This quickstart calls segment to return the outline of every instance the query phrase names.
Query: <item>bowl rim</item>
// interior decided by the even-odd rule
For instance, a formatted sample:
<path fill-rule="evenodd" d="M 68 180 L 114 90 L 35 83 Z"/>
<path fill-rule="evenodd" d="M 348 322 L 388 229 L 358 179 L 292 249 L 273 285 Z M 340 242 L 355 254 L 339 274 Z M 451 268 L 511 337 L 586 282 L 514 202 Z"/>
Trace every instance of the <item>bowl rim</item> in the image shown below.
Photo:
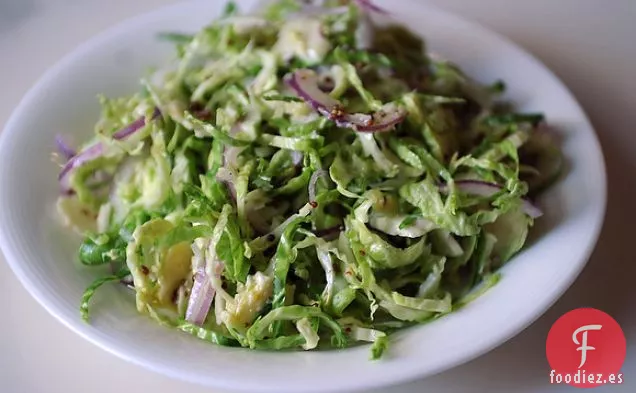
<path fill-rule="evenodd" d="M 480 34 L 485 34 L 515 49 L 549 77 L 552 83 L 559 85 L 580 114 L 580 121 L 591 130 L 594 148 L 599 153 L 600 177 L 597 185 L 600 193 L 596 195 L 598 206 L 594 218 L 594 227 L 590 232 L 590 241 L 585 247 L 582 257 L 571 274 L 551 296 L 507 329 L 506 333 L 469 352 L 467 356 L 439 365 L 435 368 L 424 373 L 420 369 L 414 368 L 381 381 L 373 378 L 353 384 L 348 382 L 338 389 L 363 389 L 410 381 L 424 375 L 429 376 L 455 367 L 478 357 L 501 345 L 524 330 L 545 313 L 553 304 L 557 302 L 578 277 L 586 265 L 596 245 L 603 227 L 607 206 L 607 176 L 605 160 L 597 134 L 585 111 L 569 89 L 552 71 L 526 49 L 505 36 L 478 23 L 427 3 L 420 3 L 414 0 L 400 0 L 412 4 L 418 10 L 431 10 L 455 22 L 460 23 Z M 20 253 L 11 243 L 7 234 L 10 229 L 0 221 L 0 247 L 10 268 L 30 295 L 56 319 L 71 330 L 88 341 L 126 361 L 176 379 L 191 382 L 202 383 L 162 364 L 129 355 L 124 349 L 112 344 L 109 340 L 76 321 L 65 318 L 59 306 L 49 299 L 44 290 L 37 285 L 37 281 L 28 275 L 21 261 Z M 140 15 L 130 17 L 112 26 L 89 38 L 66 54 L 40 76 L 15 107 L 0 134 L 0 151 L 3 151 L 17 129 L 16 124 L 26 111 L 28 106 L 44 85 L 55 79 L 58 74 L 96 46 L 100 46 L 138 24 L 145 24 L 171 11 L 205 2 L 204 0 L 198 0 L 187 3 L 177 3 L 160 7 Z M 237 385 L 225 380 L 219 380 L 216 386 L 222 388 L 237 389 Z M 278 391 L 295 391 L 288 388 L 282 387 Z M 325 391 L 319 387 L 311 391 Z"/>

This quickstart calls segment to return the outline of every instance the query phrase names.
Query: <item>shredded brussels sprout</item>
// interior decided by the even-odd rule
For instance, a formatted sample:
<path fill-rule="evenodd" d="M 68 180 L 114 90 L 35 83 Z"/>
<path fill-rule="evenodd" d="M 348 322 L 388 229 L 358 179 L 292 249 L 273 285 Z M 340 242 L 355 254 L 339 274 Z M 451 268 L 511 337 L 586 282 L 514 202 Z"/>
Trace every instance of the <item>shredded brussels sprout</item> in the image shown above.
<path fill-rule="evenodd" d="M 241 15 L 231 2 L 223 16 L 197 32 L 168 32 L 159 37 L 176 45 L 177 67 L 145 76 L 142 90 L 128 97 L 101 98 L 102 110 L 93 138 L 72 155 L 59 176 L 63 191 L 57 207 L 68 225 L 85 236 L 79 250 L 79 261 L 88 266 L 111 265 L 113 274 L 97 279 L 81 298 L 81 315 L 87 320 L 89 301 L 98 287 L 109 281 L 122 281 L 134 290 L 138 310 L 161 323 L 216 344 L 268 350 L 338 348 L 371 341 L 371 358 L 377 359 L 387 350 L 392 330 L 434 319 L 460 308 L 497 282 L 500 268 L 524 247 L 528 230 L 541 212 L 527 199 L 552 184 L 561 169 L 561 153 L 543 128 L 543 115 L 518 113 L 499 102 L 504 83 L 480 84 L 451 63 L 428 57 L 423 41 L 399 25 L 379 27 L 354 2 L 326 1 L 321 9 L 293 1 L 278 0 L 260 14 Z"/>

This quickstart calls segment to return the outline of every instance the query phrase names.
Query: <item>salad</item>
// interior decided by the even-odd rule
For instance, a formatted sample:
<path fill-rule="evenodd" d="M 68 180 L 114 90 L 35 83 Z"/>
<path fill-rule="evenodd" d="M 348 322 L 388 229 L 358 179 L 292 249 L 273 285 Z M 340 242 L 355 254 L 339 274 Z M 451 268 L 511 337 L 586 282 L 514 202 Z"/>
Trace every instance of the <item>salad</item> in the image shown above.
<path fill-rule="evenodd" d="M 240 15 L 230 2 L 223 16 L 195 34 L 167 33 L 160 36 L 176 45 L 175 63 L 147 74 L 136 94 L 117 98 L 100 97 L 102 111 L 92 139 L 74 149 L 61 138 L 57 141 L 62 162 L 58 210 L 65 223 L 84 237 L 78 251 L 81 264 L 94 266 L 97 278 L 81 298 L 81 316 L 88 321 L 90 301 L 98 287 L 109 282 L 124 284 L 134 294 L 137 310 L 157 322 L 219 345 L 275 350 L 344 347 L 370 341 L 373 360 L 387 349 L 389 335 L 397 330 L 439 318 L 467 304 L 499 281 L 499 269 L 523 248 L 530 226 L 543 213 L 530 200 L 558 178 L 562 157 L 540 113 L 519 113 L 499 98 L 505 87 L 501 81 L 480 85 L 451 62 L 426 53 L 424 41 L 400 25 L 375 23 L 373 14 L 386 12 L 366 1 L 301 2 L 278 0 L 258 14 Z"/>

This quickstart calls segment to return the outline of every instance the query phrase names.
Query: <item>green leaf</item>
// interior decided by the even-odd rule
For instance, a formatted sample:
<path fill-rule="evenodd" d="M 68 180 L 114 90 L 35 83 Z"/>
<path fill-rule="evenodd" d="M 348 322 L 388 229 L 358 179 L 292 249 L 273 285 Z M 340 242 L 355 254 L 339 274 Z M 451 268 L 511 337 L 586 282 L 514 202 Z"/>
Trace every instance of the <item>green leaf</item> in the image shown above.
<path fill-rule="evenodd" d="M 295 151 L 308 152 L 312 151 L 318 148 L 322 145 L 323 141 L 321 137 L 313 138 L 287 137 L 277 135 L 261 134 L 260 139 L 263 143 L 273 147 Z"/>
<path fill-rule="evenodd" d="M 497 239 L 494 235 L 493 235 L 484 231 L 479 238 L 475 252 L 471 262 L 475 265 L 475 276 L 473 284 L 476 284 L 480 277 L 490 272 L 492 261 L 492 252 Z"/>
<path fill-rule="evenodd" d="M 209 237 L 212 233 L 212 228 L 208 226 L 204 225 L 191 226 L 187 225 L 180 225 L 175 227 L 171 230 L 158 241 L 158 246 L 168 248 L 174 245 L 182 242 L 186 242 L 190 243 L 199 238 Z"/>
<path fill-rule="evenodd" d="M 451 181 L 452 177 L 449 171 L 441 164 L 439 160 L 434 157 L 418 142 L 409 138 L 401 138 L 393 137 L 389 139 L 389 145 L 402 161 L 415 168 L 422 170 L 426 170 L 432 177 L 440 177 L 446 181 Z"/>
<path fill-rule="evenodd" d="M 320 117 L 320 118 L 306 122 L 299 123 L 291 122 L 292 123 L 287 122 L 283 123 L 279 121 L 279 132 L 282 136 L 289 137 L 307 137 L 311 134 L 322 130 L 333 124 L 332 122 L 325 117 Z"/>
<path fill-rule="evenodd" d="M 298 255 L 298 249 L 294 247 L 294 235 L 301 224 L 308 222 L 308 218 L 304 217 L 298 217 L 289 222 L 282 235 L 278 244 L 273 264 L 274 268 L 274 294 L 271 306 L 275 309 L 284 305 L 286 297 L 286 292 L 285 287 L 287 278 L 287 274 L 291 265 L 296 259 Z"/>
<path fill-rule="evenodd" d="M 207 176 L 201 176 L 202 187 L 200 188 L 192 184 L 184 184 L 184 193 L 187 205 L 185 213 L 185 217 L 198 221 L 210 222 L 211 219 L 218 217 L 218 213 L 221 209 L 223 205 L 227 203 L 229 199 L 227 195 L 226 186 L 220 183 L 214 178 Z"/>
<path fill-rule="evenodd" d="M 357 289 L 350 287 L 346 287 L 336 293 L 333 298 L 332 305 L 332 309 L 334 314 L 339 316 L 343 315 L 345 309 L 355 300 L 357 293 Z"/>
<path fill-rule="evenodd" d="M 212 147 L 209 154 L 208 158 L 207 163 L 208 170 L 211 175 L 216 175 L 219 169 L 223 164 L 223 160 L 224 144 L 216 138 L 212 143 Z"/>
<path fill-rule="evenodd" d="M 92 238 L 86 238 L 79 247 L 79 260 L 85 265 L 93 266 L 105 264 L 114 261 L 121 261 L 125 260 L 126 250 L 126 243 L 121 241 L 117 238 L 111 239 L 105 244 L 96 244 Z"/>
<path fill-rule="evenodd" d="M 194 132 L 198 133 L 203 136 L 211 137 L 217 139 L 224 144 L 232 146 L 248 146 L 251 142 L 237 139 L 230 136 L 215 126 L 209 123 L 206 123 L 196 118 L 190 113 L 186 112 L 185 120 L 191 123 L 193 128 Z"/>
<path fill-rule="evenodd" d="M 370 359 L 373 360 L 377 360 L 381 358 L 387 349 L 388 347 L 389 339 L 388 341 L 388 336 L 381 336 L 376 339 L 376 341 L 372 344 L 371 349 L 371 354 Z"/>
<path fill-rule="evenodd" d="M 237 5 L 235 1 L 229 0 L 226 4 L 224 8 L 222 16 L 226 18 L 234 15 L 238 13 L 239 10 Z"/>
<path fill-rule="evenodd" d="M 485 125 L 492 127 L 520 123 L 529 123 L 535 126 L 539 123 L 543 121 L 545 117 L 542 113 L 530 113 L 526 114 L 520 113 L 505 113 L 507 114 L 492 115 L 484 118 L 482 121 Z"/>
<path fill-rule="evenodd" d="M 267 19 L 276 21 L 284 19 L 287 14 L 301 10 L 298 2 L 294 0 L 279 0 L 270 4 L 266 9 L 264 15 Z"/>
<path fill-rule="evenodd" d="M 234 339 L 211 329 L 207 329 L 203 327 L 198 326 L 185 321 L 181 321 L 176 327 L 180 330 L 196 337 L 200 339 L 214 344 L 226 346 L 237 346 L 238 342 Z"/>
<path fill-rule="evenodd" d="M 425 243 L 425 238 L 423 238 L 411 246 L 405 249 L 400 249 L 393 246 L 384 240 L 378 235 L 370 231 L 361 221 L 354 219 L 346 219 L 346 225 L 349 236 L 357 238 L 363 248 L 359 251 L 369 256 L 369 262 L 374 269 L 396 268 L 413 263 L 422 256 L 430 252 Z"/>
<path fill-rule="evenodd" d="M 447 313 L 451 311 L 451 298 L 450 294 L 441 299 L 421 298 L 408 297 L 396 292 L 392 292 L 392 299 L 397 305 L 408 308 L 422 311 L 440 313 Z"/>
<path fill-rule="evenodd" d="M 130 211 L 122 223 L 120 228 L 118 232 L 119 235 L 126 243 L 132 240 L 132 235 L 136 228 L 142 225 L 148 221 L 152 218 L 157 218 L 154 215 L 142 209 L 134 209 Z"/>
<path fill-rule="evenodd" d="M 237 213 L 239 224 L 241 229 L 241 233 L 247 237 L 251 237 L 251 227 L 247 219 L 245 206 L 246 204 L 246 197 L 249 190 L 249 181 L 250 175 L 253 170 L 255 165 L 254 161 L 250 161 L 241 167 L 235 181 L 236 199 Z"/>
<path fill-rule="evenodd" d="M 413 167 L 421 170 L 425 170 L 426 168 L 423 162 L 418 154 L 413 151 L 410 147 L 399 138 L 389 138 L 389 145 L 398 157 L 405 163 Z"/>
<path fill-rule="evenodd" d="M 127 269 L 123 269 L 123 270 L 114 275 L 104 277 L 97 279 L 87 287 L 82 296 L 81 302 L 80 309 L 81 316 L 84 321 L 88 322 L 89 316 L 89 303 L 94 294 L 96 290 L 104 284 L 110 282 L 114 281 L 118 281 L 125 277 L 130 273 Z"/>
<path fill-rule="evenodd" d="M 304 167 L 301 174 L 291 179 L 284 185 L 273 190 L 274 195 L 292 195 L 302 190 L 307 189 L 312 173 L 313 172 L 310 167 Z"/>
<path fill-rule="evenodd" d="M 463 297 L 453 305 L 453 311 L 457 311 L 471 302 L 474 301 L 486 293 L 489 289 L 493 287 L 500 281 L 501 277 L 501 273 L 496 273 L 485 276 L 481 284 L 475 288 Z"/>
<path fill-rule="evenodd" d="M 325 327 L 329 328 L 333 332 L 332 339 L 332 345 L 341 348 L 347 346 L 347 339 L 341 326 L 328 315 L 315 307 L 307 307 L 296 305 L 286 306 L 273 309 L 263 317 L 257 320 L 248 330 L 246 335 L 251 347 L 255 347 L 257 342 L 263 338 L 267 333 L 269 328 L 274 322 L 291 321 L 296 321 L 305 318 L 319 318 Z"/>
<path fill-rule="evenodd" d="M 225 268 L 224 275 L 231 281 L 244 283 L 247 277 L 250 267 L 249 261 L 244 256 L 245 251 L 244 242 L 240 235 L 240 230 L 235 217 L 229 217 L 222 236 L 216 246 L 217 255 L 225 264 Z"/>
<path fill-rule="evenodd" d="M 355 68 L 347 59 L 346 53 L 341 47 L 337 47 L 334 51 L 334 56 L 336 60 L 343 69 L 349 82 L 356 90 L 360 96 L 369 108 L 371 110 L 376 111 L 382 109 L 383 103 L 376 99 L 370 91 L 365 88 L 359 75 Z"/>
<path fill-rule="evenodd" d="M 525 243 L 529 228 L 533 220 L 526 215 L 520 207 L 515 208 L 499 216 L 493 223 L 485 224 L 483 230 L 493 235 L 496 240 L 492 249 L 492 255 L 496 260 L 494 265 L 499 266 L 505 263 L 521 249 Z"/>
<path fill-rule="evenodd" d="M 361 143 L 363 149 L 366 155 L 372 157 L 375 163 L 388 178 L 395 177 L 399 171 L 398 165 L 390 160 L 378 145 L 373 133 L 358 133 L 357 135 Z"/>
<path fill-rule="evenodd" d="M 464 252 L 461 247 L 457 240 L 447 231 L 442 229 L 438 229 L 431 232 L 431 239 L 433 247 L 433 252 L 438 255 L 441 255 L 451 257 L 457 257 L 462 256 Z"/>
<path fill-rule="evenodd" d="M 451 272 L 456 272 L 458 268 L 465 265 L 471 257 L 475 249 L 477 242 L 478 236 L 476 235 L 474 236 L 469 236 L 461 238 L 460 245 L 463 251 L 462 255 L 450 258 L 448 264 L 448 270 Z"/>
<path fill-rule="evenodd" d="M 411 216 L 407 216 L 399 225 L 399 229 L 403 229 L 407 228 L 411 226 L 416 222 L 418 217 L 414 215 L 409 215 Z"/>
<path fill-rule="evenodd" d="M 282 336 L 274 338 L 257 340 L 252 343 L 252 348 L 256 349 L 275 350 L 281 350 L 285 349 L 301 347 L 305 342 L 305 338 L 299 334 L 287 336 Z"/>
<path fill-rule="evenodd" d="M 453 213 L 449 207 L 443 202 L 438 188 L 428 178 L 418 183 L 408 184 L 400 188 L 399 193 L 401 197 L 414 206 L 419 208 L 423 217 L 435 223 L 440 227 L 448 230 L 454 234 L 461 236 L 469 236 L 478 233 L 479 229 L 474 220 L 463 212 L 459 211 Z"/>

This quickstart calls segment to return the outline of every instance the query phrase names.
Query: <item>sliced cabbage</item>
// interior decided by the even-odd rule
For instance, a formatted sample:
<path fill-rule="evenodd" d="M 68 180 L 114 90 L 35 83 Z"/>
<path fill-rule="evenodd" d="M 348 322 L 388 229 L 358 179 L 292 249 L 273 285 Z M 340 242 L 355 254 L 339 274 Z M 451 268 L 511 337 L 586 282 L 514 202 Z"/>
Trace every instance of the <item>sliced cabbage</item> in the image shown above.
<path fill-rule="evenodd" d="M 260 14 L 240 15 L 235 5 L 228 5 L 222 17 L 197 32 L 175 32 L 161 35 L 177 45 L 174 62 L 143 77 L 140 91 L 126 97 L 100 99 L 102 107 L 93 138 L 65 152 L 69 155 L 59 176 L 61 195 L 56 206 L 62 222 L 83 236 L 77 257 L 84 266 L 99 266 L 111 272 L 88 287 L 79 306 L 82 317 L 87 319 L 90 300 L 100 285 L 120 282 L 133 290 L 137 309 L 159 323 L 212 343 L 268 350 L 338 348 L 369 341 L 373 360 L 386 352 L 391 331 L 438 318 L 484 294 L 499 278 L 498 269 L 522 250 L 533 222 L 542 212 L 530 199 L 555 180 L 562 169 L 563 158 L 553 132 L 546 129 L 543 114 L 514 112 L 497 102 L 504 84 L 480 85 L 450 62 L 427 55 L 423 40 L 396 25 L 374 24 L 366 3 L 329 1 L 307 4 L 289 0 L 276 0 Z"/>

